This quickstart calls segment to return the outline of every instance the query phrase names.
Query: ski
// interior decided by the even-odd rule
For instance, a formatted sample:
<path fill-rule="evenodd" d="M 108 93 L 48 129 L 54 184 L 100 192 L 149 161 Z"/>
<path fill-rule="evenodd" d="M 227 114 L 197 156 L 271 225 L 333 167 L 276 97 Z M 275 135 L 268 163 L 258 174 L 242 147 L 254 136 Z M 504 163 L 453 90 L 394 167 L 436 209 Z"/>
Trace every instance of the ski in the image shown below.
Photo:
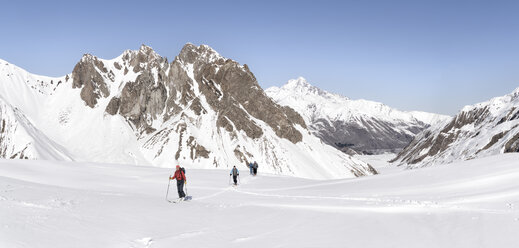
<path fill-rule="evenodd" d="M 180 199 L 176 199 L 178 200 L 168 200 L 168 202 L 176 204 L 177 203 L 179 203 L 183 201 Z"/>
<path fill-rule="evenodd" d="M 192 198 L 192 196 L 187 196 L 182 199 L 178 198 L 180 199 L 172 200 L 168 200 L 168 202 L 173 203 L 177 204 L 175 203 L 177 203 L 190 201 Z"/>

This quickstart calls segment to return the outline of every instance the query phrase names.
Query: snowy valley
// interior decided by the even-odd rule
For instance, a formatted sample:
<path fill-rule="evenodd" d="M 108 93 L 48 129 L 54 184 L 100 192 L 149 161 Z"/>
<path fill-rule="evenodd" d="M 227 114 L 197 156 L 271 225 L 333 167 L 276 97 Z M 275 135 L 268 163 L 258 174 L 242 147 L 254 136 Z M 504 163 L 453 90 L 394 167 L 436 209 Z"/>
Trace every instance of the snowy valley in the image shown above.
<path fill-rule="evenodd" d="M 185 173 L 188 177 L 187 192 L 193 197 L 191 201 L 174 204 L 167 202 L 165 198 L 170 169 L 144 166 L 44 161 L 0 160 L 0 247 L 90 247 L 152 248 L 169 247 L 372 247 L 447 247 L 490 247 L 513 248 L 519 243 L 519 180 L 518 153 L 495 156 L 417 170 L 405 170 L 363 178 L 320 181 L 268 174 L 252 177 L 242 172 L 239 187 L 233 187 L 228 184 L 228 171 L 191 169 Z"/>

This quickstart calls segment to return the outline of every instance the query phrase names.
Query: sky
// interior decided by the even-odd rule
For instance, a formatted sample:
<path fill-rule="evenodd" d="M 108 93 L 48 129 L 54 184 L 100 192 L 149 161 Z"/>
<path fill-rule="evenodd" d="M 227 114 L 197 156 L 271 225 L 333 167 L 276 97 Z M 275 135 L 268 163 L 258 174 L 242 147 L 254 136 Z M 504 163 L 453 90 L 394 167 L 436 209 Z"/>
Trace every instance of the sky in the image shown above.
<path fill-rule="evenodd" d="M 33 73 L 49 76 L 60 76 L 70 73 L 83 54 L 88 53 L 107 59 L 116 57 L 128 49 L 138 49 L 141 44 L 149 45 L 161 55 L 173 59 L 185 43 L 207 44 L 224 56 L 248 65 L 262 87 L 280 86 L 290 79 L 302 76 L 317 87 L 352 98 L 378 101 L 401 110 L 418 110 L 453 115 L 464 106 L 509 93 L 519 86 L 519 1 L 418 1 L 232 1 L 2 1 L 0 11 L 0 58 L 17 65 Z"/>

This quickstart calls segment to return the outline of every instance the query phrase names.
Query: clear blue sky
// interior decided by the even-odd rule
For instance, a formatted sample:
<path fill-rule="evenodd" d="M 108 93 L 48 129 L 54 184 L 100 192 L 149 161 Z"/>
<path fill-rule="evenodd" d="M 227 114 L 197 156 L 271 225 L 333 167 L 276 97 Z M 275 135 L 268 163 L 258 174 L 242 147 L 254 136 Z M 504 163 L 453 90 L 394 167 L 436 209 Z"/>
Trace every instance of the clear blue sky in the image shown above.
<path fill-rule="evenodd" d="M 356 99 L 360 98 L 379 101 L 402 110 L 420 110 L 448 114 L 455 114 L 461 107 L 508 93 L 519 86 L 519 1 L 286 1 L 83 1 L 3 1 L 0 8 L 0 58 L 18 65 L 33 73 L 59 77 L 70 72 L 83 53 L 91 53 L 102 58 L 114 58 L 127 49 L 137 49 L 143 43 L 152 47 L 161 55 L 172 59 L 186 42 L 209 45 L 225 56 L 249 65 L 264 88 L 285 83 L 288 79 L 302 76 L 318 87 Z"/>

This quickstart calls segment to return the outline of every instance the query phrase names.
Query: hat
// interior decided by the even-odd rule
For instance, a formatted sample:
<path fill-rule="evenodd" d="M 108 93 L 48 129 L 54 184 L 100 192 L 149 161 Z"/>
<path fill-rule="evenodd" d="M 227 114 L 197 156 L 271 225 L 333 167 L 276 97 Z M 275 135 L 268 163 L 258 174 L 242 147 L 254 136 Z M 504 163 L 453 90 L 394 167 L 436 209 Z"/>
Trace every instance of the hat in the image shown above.
<path fill-rule="evenodd" d="M 176 165 L 176 168 L 180 168 L 180 165 Z"/>

